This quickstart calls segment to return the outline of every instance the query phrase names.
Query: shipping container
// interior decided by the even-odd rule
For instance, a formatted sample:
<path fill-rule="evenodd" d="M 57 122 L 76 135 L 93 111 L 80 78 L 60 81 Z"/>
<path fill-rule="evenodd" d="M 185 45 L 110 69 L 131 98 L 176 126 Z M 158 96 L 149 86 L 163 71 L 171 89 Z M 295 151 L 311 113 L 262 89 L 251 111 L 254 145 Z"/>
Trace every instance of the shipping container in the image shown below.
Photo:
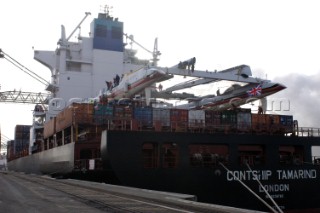
<path fill-rule="evenodd" d="M 130 106 L 125 106 L 124 109 L 124 119 L 127 120 L 131 120 L 133 117 L 133 108 Z"/>
<path fill-rule="evenodd" d="M 193 127 L 197 128 L 202 127 L 200 128 L 205 127 L 205 120 L 206 116 L 205 115 L 205 111 L 203 110 L 189 110 L 188 115 L 188 122 L 189 128 L 193 128 Z"/>
<path fill-rule="evenodd" d="M 291 115 L 280 115 L 280 119 L 281 129 L 286 133 L 292 133 L 293 131 L 293 116 Z"/>
<path fill-rule="evenodd" d="M 72 125 L 73 121 L 75 123 L 89 123 L 89 124 L 93 122 L 93 108 L 94 108 L 93 104 L 89 103 L 72 103 L 71 105 L 67 107 L 56 116 L 56 130 L 57 132 L 62 130 Z"/>
<path fill-rule="evenodd" d="M 16 139 L 18 140 L 14 140 L 14 149 L 15 153 L 23 151 L 24 149 L 28 149 L 29 147 L 29 139 Z"/>
<path fill-rule="evenodd" d="M 283 126 L 281 123 L 281 119 L 282 115 L 270 114 L 252 114 L 252 130 L 258 132 L 264 131 L 271 132 L 275 133 L 283 131 Z"/>
<path fill-rule="evenodd" d="M 31 125 L 16 125 L 15 128 L 15 132 L 29 132 L 29 131 L 31 127 Z"/>
<path fill-rule="evenodd" d="M 92 124 L 93 122 L 93 117 L 94 105 L 91 103 L 73 103 L 71 108 L 70 106 L 69 108 L 70 110 L 74 112 L 75 117 L 74 122 L 84 124 Z"/>
<path fill-rule="evenodd" d="M 281 128 L 280 117 L 282 116 L 274 114 L 270 114 L 269 116 L 268 114 L 269 122 L 269 128 L 270 126 L 269 130 L 270 132 L 277 133 L 282 131 Z"/>
<path fill-rule="evenodd" d="M 269 130 L 269 124 L 270 122 L 269 115 L 265 114 L 252 114 L 251 117 L 252 125 L 252 129 L 254 132 L 258 132 L 267 131 Z"/>
<path fill-rule="evenodd" d="M 142 127 L 153 127 L 153 111 L 151 107 L 135 107 L 134 109 L 134 113 L 133 118 L 137 121 L 139 126 Z"/>
<path fill-rule="evenodd" d="M 124 106 L 118 105 L 114 105 L 114 109 L 113 109 L 114 114 L 112 115 L 114 115 L 114 119 L 117 120 L 131 120 L 133 117 L 133 110 L 131 106 Z"/>
<path fill-rule="evenodd" d="M 231 128 L 236 128 L 237 126 L 237 111 L 233 110 L 226 110 L 221 112 L 221 125 L 230 127 Z"/>
<path fill-rule="evenodd" d="M 188 125 L 188 110 L 186 109 L 171 109 L 170 112 L 170 121 L 172 129 L 173 129 L 177 131 L 182 131 L 187 129 Z"/>
<path fill-rule="evenodd" d="M 159 127 L 159 128 L 164 127 L 166 127 L 165 128 L 170 126 L 170 109 L 166 108 L 153 108 L 153 125 L 156 127 L 160 126 Z"/>
<path fill-rule="evenodd" d="M 215 127 L 221 125 L 221 113 L 220 111 L 206 110 L 205 111 L 205 123 L 207 127 Z"/>
<path fill-rule="evenodd" d="M 285 126 L 290 127 L 293 125 L 293 116 L 291 115 L 280 115 L 280 121 L 281 125 Z"/>
<path fill-rule="evenodd" d="M 29 141 L 30 139 L 30 131 L 31 125 L 16 125 L 15 128 L 14 137 L 14 141 Z M 23 149 L 20 146 L 16 147 L 19 149 Z"/>
<path fill-rule="evenodd" d="M 251 110 L 250 112 L 246 112 L 240 111 L 241 112 L 237 112 L 237 129 L 241 131 L 247 131 L 251 130 Z"/>
<path fill-rule="evenodd" d="M 113 119 L 113 106 L 108 105 L 104 105 L 98 104 L 94 107 L 94 120 L 95 124 L 105 124 Z"/>
<path fill-rule="evenodd" d="M 14 154 L 15 156 L 14 149 L 14 140 L 11 140 L 7 142 L 7 158 L 9 162 L 11 160 L 14 159 Z"/>
<path fill-rule="evenodd" d="M 114 105 L 114 115 L 112 124 L 115 129 L 122 129 L 122 130 L 126 129 L 130 129 L 132 125 L 133 111 L 132 106 L 126 106 Z"/>
<path fill-rule="evenodd" d="M 73 121 L 73 114 L 75 114 L 77 109 L 76 107 L 70 106 L 71 107 L 67 107 L 56 116 L 56 131 L 58 132 L 66 128 L 67 127 L 71 126 Z"/>

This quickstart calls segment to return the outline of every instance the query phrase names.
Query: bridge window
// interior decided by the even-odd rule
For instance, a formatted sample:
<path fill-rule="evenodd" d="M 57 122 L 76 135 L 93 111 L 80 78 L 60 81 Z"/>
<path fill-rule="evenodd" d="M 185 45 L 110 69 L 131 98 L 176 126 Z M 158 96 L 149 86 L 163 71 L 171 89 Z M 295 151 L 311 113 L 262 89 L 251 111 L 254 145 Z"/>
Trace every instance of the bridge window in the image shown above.
<path fill-rule="evenodd" d="M 98 37 L 107 37 L 107 28 L 106 26 L 97 24 L 96 27 L 95 32 L 95 36 Z"/>
<path fill-rule="evenodd" d="M 193 167 L 211 167 L 219 165 L 219 163 L 223 163 L 225 166 L 228 162 L 228 160 L 229 150 L 227 145 L 218 145 L 198 144 L 191 144 L 193 145 L 189 145 L 189 153 L 190 165 Z"/>
<path fill-rule="evenodd" d="M 122 28 L 120 27 L 112 27 L 112 38 L 119 39 L 121 39 L 123 35 Z"/>

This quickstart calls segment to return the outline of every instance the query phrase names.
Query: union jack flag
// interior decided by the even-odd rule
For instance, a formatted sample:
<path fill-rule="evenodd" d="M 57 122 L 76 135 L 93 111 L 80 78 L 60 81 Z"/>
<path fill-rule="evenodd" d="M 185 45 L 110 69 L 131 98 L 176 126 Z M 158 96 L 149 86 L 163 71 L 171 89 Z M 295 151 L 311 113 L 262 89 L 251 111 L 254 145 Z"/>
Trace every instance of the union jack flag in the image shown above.
<path fill-rule="evenodd" d="M 261 95 L 262 91 L 262 88 L 260 84 L 259 85 L 255 87 L 248 91 L 247 92 L 249 96 L 257 96 Z"/>

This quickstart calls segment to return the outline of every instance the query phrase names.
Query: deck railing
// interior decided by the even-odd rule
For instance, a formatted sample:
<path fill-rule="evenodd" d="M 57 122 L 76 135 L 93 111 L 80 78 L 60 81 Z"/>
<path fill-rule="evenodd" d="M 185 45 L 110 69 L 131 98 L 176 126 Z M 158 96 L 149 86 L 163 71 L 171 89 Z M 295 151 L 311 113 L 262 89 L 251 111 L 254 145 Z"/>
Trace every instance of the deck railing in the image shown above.
<path fill-rule="evenodd" d="M 308 137 L 320 137 L 320 128 L 306 127 L 299 127 L 295 133 L 297 136 Z"/>

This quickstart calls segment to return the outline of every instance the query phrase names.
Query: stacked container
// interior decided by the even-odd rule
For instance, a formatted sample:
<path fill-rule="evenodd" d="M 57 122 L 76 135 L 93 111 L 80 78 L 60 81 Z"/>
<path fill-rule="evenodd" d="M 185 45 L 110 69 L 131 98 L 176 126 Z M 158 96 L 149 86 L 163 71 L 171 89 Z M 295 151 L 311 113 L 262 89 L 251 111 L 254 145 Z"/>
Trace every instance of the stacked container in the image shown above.
<path fill-rule="evenodd" d="M 293 130 L 293 116 L 291 115 L 285 115 L 265 114 L 252 114 L 252 130 L 256 132 L 266 131 L 270 132 L 291 133 Z"/>
<path fill-rule="evenodd" d="M 221 114 L 221 125 L 222 125 L 229 128 L 236 128 L 237 126 L 237 111 L 231 110 L 225 110 L 227 111 L 222 111 Z"/>
<path fill-rule="evenodd" d="M 31 125 L 16 125 L 15 129 L 14 140 L 14 154 L 19 156 L 23 156 L 28 155 L 29 151 L 30 132 Z"/>
<path fill-rule="evenodd" d="M 112 120 L 113 118 L 113 106 L 105 105 L 101 104 L 97 104 L 94 108 L 94 120 L 95 124 L 106 124 L 108 120 Z"/>
<path fill-rule="evenodd" d="M 114 105 L 113 113 L 114 119 L 119 120 L 131 120 L 133 117 L 133 112 L 132 107 L 128 106 Z"/>
<path fill-rule="evenodd" d="M 266 131 L 269 129 L 269 125 L 270 121 L 269 116 L 271 115 L 265 114 L 252 114 L 251 117 L 252 126 L 252 130 L 255 132 L 259 132 Z"/>
<path fill-rule="evenodd" d="M 214 130 L 220 128 L 221 124 L 221 113 L 220 111 L 206 110 L 205 111 L 205 120 L 206 128 L 209 130 Z"/>
<path fill-rule="evenodd" d="M 281 125 L 284 130 L 285 133 L 289 133 L 293 131 L 293 116 L 291 115 L 281 115 L 280 117 L 280 121 Z"/>
<path fill-rule="evenodd" d="M 172 129 L 178 131 L 182 131 L 187 129 L 188 127 L 188 110 L 186 109 L 171 109 L 170 114 L 170 120 Z"/>
<path fill-rule="evenodd" d="M 247 131 L 251 130 L 251 109 L 242 109 L 237 111 L 237 119 L 236 117 L 237 123 L 237 130 L 242 131 Z"/>
<path fill-rule="evenodd" d="M 15 158 L 14 147 L 14 140 L 9 140 L 11 141 L 7 141 L 7 157 L 8 161 L 13 160 Z"/>
<path fill-rule="evenodd" d="M 130 127 L 133 116 L 133 110 L 131 106 L 114 105 L 113 112 L 113 124 L 116 129 L 126 129 Z"/>
<path fill-rule="evenodd" d="M 138 107 L 134 108 L 134 112 L 133 115 L 134 119 L 138 122 L 139 126 L 143 128 L 149 128 L 153 127 L 153 109 L 150 107 Z"/>
<path fill-rule="evenodd" d="M 166 108 L 153 108 L 153 124 L 156 130 L 160 130 L 161 126 L 162 128 L 166 128 L 170 127 L 170 109 Z"/>
<path fill-rule="evenodd" d="M 205 122 L 206 114 L 204 110 L 189 110 L 188 114 L 188 118 L 189 122 L 188 121 L 189 128 L 204 128 L 205 126 Z"/>
<path fill-rule="evenodd" d="M 75 123 L 92 123 L 93 121 L 93 104 L 89 103 L 72 103 L 71 105 L 67 107 L 56 116 L 56 130 L 57 132 L 62 130 L 72 125 L 73 121 Z"/>

